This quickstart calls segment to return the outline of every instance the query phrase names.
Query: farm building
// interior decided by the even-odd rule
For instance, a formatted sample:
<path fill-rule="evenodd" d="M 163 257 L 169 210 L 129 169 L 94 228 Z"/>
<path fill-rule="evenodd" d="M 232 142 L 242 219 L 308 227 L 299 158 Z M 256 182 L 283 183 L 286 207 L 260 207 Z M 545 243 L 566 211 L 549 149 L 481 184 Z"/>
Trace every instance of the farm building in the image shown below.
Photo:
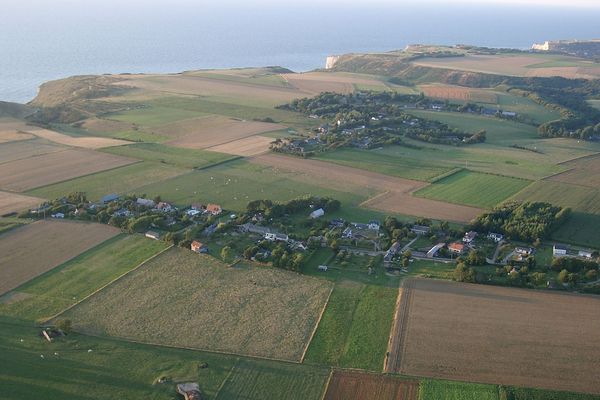
<path fill-rule="evenodd" d="M 454 254 L 463 254 L 465 250 L 465 246 L 463 243 L 455 242 L 448 245 L 448 247 L 449 251 Z"/>
<path fill-rule="evenodd" d="M 428 258 L 432 258 L 435 257 L 435 256 L 439 250 L 443 248 L 446 244 L 442 242 L 443 243 L 439 243 L 434 246 L 427 252 L 427 256 Z"/>
<path fill-rule="evenodd" d="M 185 400 L 202 400 L 202 396 L 199 387 L 198 383 L 182 383 L 177 385 L 177 392 L 183 396 Z"/>
<path fill-rule="evenodd" d="M 559 257 L 562 256 L 566 256 L 568 251 L 568 247 L 564 245 L 559 244 L 555 244 L 554 246 L 553 244 L 553 256 Z"/>
<path fill-rule="evenodd" d="M 271 232 L 270 228 L 253 224 L 249 223 L 245 223 L 247 224 L 240 225 L 239 228 L 241 232 L 245 233 L 249 232 L 250 233 L 254 233 L 262 235 L 266 235 L 266 234 Z"/>
<path fill-rule="evenodd" d="M 145 237 L 156 240 L 158 240 L 160 239 L 160 235 L 158 232 L 152 231 L 148 231 L 145 233 Z"/>
<path fill-rule="evenodd" d="M 208 253 L 208 247 L 202 243 L 196 240 L 193 240 L 190 246 L 191 250 L 197 253 Z"/>
<path fill-rule="evenodd" d="M 57 219 L 64 219 L 65 215 L 64 213 L 54 213 L 56 214 L 52 214 L 51 217 Z"/>
<path fill-rule="evenodd" d="M 397 254 L 401 247 L 401 243 L 397 241 L 393 243 L 384 256 L 384 262 L 391 262 L 394 256 Z"/>
<path fill-rule="evenodd" d="M 154 207 L 156 203 L 153 200 L 149 199 L 138 198 L 136 201 L 137 204 L 141 206 L 148 207 Z"/>
<path fill-rule="evenodd" d="M 288 242 L 289 238 L 288 235 L 283 234 L 279 233 L 266 233 L 264 237 L 266 240 L 273 241 L 279 241 Z"/>
<path fill-rule="evenodd" d="M 206 209 L 207 212 L 215 216 L 221 214 L 222 212 L 223 211 L 221 206 L 217 204 L 207 204 Z"/>
<path fill-rule="evenodd" d="M 115 194 L 110 194 L 101 198 L 101 202 L 104 204 L 109 203 L 111 202 L 119 199 L 119 195 Z"/>
<path fill-rule="evenodd" d="M 422 225 L 413 225 L 411 228 L 411 232 L 412 232 L 418 235 L 425 235 L 429 233 L 430 231 L 430 227 Z"/>
<path fill-rule="evenodd" d="M 473 242 L 477 236 L 477 232 L 473 231 L 466 232 L 462 240 L 464 243 L 469 244 Z"/>
<path fill-rule="evenodd" d="M 488 239 L 492 240 L 497 243 L 503 240 L 504 236 L 502 235 L 503 234 L 490 232 L 487 236 Z"/>
<path fill-rule="evenodd" d="M 584 258 L 590 259 L 594 256 L 593 255 L 592 251 L 588 250 L 581 250 L 579 251 L 578 252 L 578 256 Z"/>
<path fill-rule="evenodd" d="M 320 209 L 314 210 L 314 211 L 310 213 L 309 217 L 313 219 L 319 218 L 325 214 L 325 212 L 322 208 L 318 208 Z"/>
<path fill-rule="evenodd" d="M 324 271 L 324 272 L 328 270 L 328 266 L 324 265 L 319 265 L 318 268 L 319 271 Z"/>

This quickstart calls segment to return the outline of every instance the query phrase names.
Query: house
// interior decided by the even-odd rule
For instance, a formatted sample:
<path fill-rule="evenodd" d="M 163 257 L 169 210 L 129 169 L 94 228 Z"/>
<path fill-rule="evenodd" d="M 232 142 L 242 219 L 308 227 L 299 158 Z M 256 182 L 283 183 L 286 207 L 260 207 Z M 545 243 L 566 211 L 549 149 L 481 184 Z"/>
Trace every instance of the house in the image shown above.
<path fill-rule="evenodd" d="M 216 204 L 207 204 L 206 207 L 206 212 L 207 212 L 215 216 L 221 214 L 223 210 L 222 209 L 220 205 Z"/>
<path fill-rule="evenodd" d="M 309 217 L 313 219 L 319 218 L 325 214 L 325 212 L 322 208 L 318 208 L 320 209 L 314 210 L 314 211 L 310 213 Z"/>
<path fill-rule="evenodd" d="M 533 248 L 521 247 L 515 247 L 515 253 L 516 253 L 524 257 L 526 257 L 534 253 L 534 249 Z"/>
<path fill-rule="evenodd" d="M 106 204 L 119 199 L 119 195 L 115 194 L 110 194 L 101 198 L 101 202 L 104 204 Z"/>
<path fill-rule="evenodd" d="M 445 243 L 441 242 L 432 247 L 426 254 L 428 258 L 432 258 L 436 256 L 437 252 L 446 245 Z"/>
<path fill-rule="evenodd" d="M 158 240 L 160 239 L 160 235 L 158 232 L 152 231 L 148 231 L 145 233 L 145 237 L 156 240 Z"/>
<path fill-rule="evenodd" d="M 564 245 L 558 244 L 554 244 L 553 247 L 553 256 L 557 257 L 566 256 L 568 251 L 568 247 Z"/>
<path fill-rule="evenodd" d="M 324 265 L 319 265 L 318 268 L 319 271 L 324 271 L 324 272 L 328 270 L 328 266 Z"/>
<path fill-rule="evenodd" d="M 154 207 L 156 203 L 152 200 L 148 199 L 139 198 L 136 200 L 136 204 L 140 205 L 138 206 L 150 207 Z"/>
<path fill-rule="evenodd" d="M 397 254 L 401 247 L 401 243 L 397 241 L 393 243 L 384 256 L 384 262 L 391 262 L 394 256 Z"/>
<path fill-rule="evenodd" d="M 62 213 L 58 212 L 60 213 L 51 214 L 51 217 L 57 219 L 64 219 L 65 215 L 66 214 Z"/>
<path fill-rule="evenodd" d="M 517 116 L 517 113 L 515 112 L 506 111 L 502 111 L 502 116 L 509 117 L 513 118 Z"/>
<path fill-rule="evenodd" d="M 342 237 L 345 238 L 349 238 L 353 236 L 353 231 L 351 227 L 346 227 L 342 233 Z"/>
<path fill-rule="evenodd" d="M 345 223 L 346 222 L 342 219 L 334 219 L 330 221 L 330 226 L 334 228 L 340 228 L 344 227 Z"/>
<path fill-rule="evenodd" d="M 199 211 L 203 211 L 206 210 L 206 206 L 200 203 L 192 203 L 191 205 L 191 209 Z"/>
<path fill-rule="evenodd" d="M 270 228 L 253 224 L 249 223 L 247 223 L 239 226 L 240 231 L 244 233 L 254 233 L 259 234 L 265 236 L 266 234 L 271 232 Z"/>
<path fill-rule="evenodd" d="M 162 201 L 156 205 L 156 209 L 165 212 L 169 212 L 174 210 L 174 207 L 170 204 L 166 202 L 162 202 Z"/>
<path fill-rule="evenodd" d="M 208 253 L 208 247 L 206 246 L 202 243 L 196 240 L 193 240 L 190 246 L 191 250 L 197 253 Z"/>
<path fill-rule="evenodd" d="M 269 232 L 270 233 L 266 233 L 264 237 L 266 240 L 273 241 L 279 241 L 288 242 L 289 238 L 288 235 L 283 234 L 279 233 L 275 233 Z"/>
<path fill-rule="evenodd" d="M 429 226 L 419 225 L 413 225 L 411 228 L 411 232 L 412 232 L 418 235 L 425 235 L 429 233 L 430 232 L 430 228 Z"/>
<path fill-rule="evenodd" d="M 462 240 L 464 243 L 469 244 L 473 242 L 477 235 L 477 232 L 473 231 L 466 232 Z"/>
<path fill-rule="evenodd" d="M 368 229 L 375 231 L 379 231 L 380 229 L 380 225 L 379 221 L 373 220 L 368 222 Z"/>
<path fill-rule="evenodd" d="M 252 222 L 262 222 L 264 219 L 264 215 L 261 213 L 256 213 L 252 218 Z"/>
<path fill-rule="evenodd" d="M 592 257 L 592 251 L 588 250 L 582 250 L 578 251 L 578 256 L 584 258 L 591 259 Z"/>
<path fill-rule="evenodd" d="M 113 213 L 113 216 L 122 217 L 123 217 L 127 218 L 132 216 L 133 214 L 132 212 L 125 208 L 121 208 Z"/>
<path fill-rule="evenodd" d="M 192 208 L 192 209 L 186 211 L 186 213 L 189 217 L 193 217 L 201 213 L 201 211 Z"/>
<path fill-rule="evenodd" d="M 454 242 L 450 244 L 449 243 L 448 248 L 451 253 L 459 255 L 464 253 L 465 249 L 465 245 L 462 243 L 456 242 Z"/>
<path fill-rule="evenodd" d="M 489 234 L 488 232 L 487 238 L 497 243 L 503 240 L 504 238 L 504 236 L 502 234 L 490 232 Z"/>

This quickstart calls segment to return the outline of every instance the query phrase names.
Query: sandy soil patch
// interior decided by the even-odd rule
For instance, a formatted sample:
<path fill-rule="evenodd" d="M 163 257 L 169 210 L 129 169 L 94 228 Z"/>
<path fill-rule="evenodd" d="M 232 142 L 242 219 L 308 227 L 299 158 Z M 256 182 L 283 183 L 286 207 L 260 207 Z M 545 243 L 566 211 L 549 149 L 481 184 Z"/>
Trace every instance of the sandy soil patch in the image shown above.
<path fill-rule="evenodd" d="M 0 191 L 0 216 L 8 214 L 13 212 L 17 212 L 29 209 L 42 203 L 44 199 L 8 192 Z"/>
<path fill-rule="evenodd" d="M 270 153 L 252 158 L 250 161 L 256 163 L 307 174 L 313 176 L 320 181 L 326 181 L 329 187 L 347 191 L 349 186 L 357 186 L 370 188 L 380 191 L 380 194 L 368 200 L 360 205 L 386 212 L 392 212 L 406 215 L 459 222 L 468 222 L 476 216 L 482 213 L 481 209 L 422 198 L 413 197 L 412 193 L 428 184 L 423 182 L 400 178 L 312 159 L 303 159 Z"/>
<path fill-rule="evenodd" d="M 459 380 L 595 393 L 600 393 L 600 382 L 597 378 L 597 361 L 600 357 L 600 346 L 592 339 L 600 329 L 600 297 L 588 296 L 420 279 L 414 279 L 410 289 L 406 323 L 399 325 L 395 335 L 404 336 L 405 344 L 400 353 L 392 353 L 389 357 L 402 357 L 395 371 L 402 374 Z"/>
<path fill-rule="evenodd" d="M 262 133 L 276 130 L 285 129 L 284 125 L 252 121 L 247 121 L 217 116 L 209 116 L 211 117 L 196 118 L 178 122 L 164 126 L 155 130 L 157 133 L 176 137 L 177 138 L 166 143 L 173 146 L 186 148 L 199 149 L 203 149 L 227 143 L 244 138 Z"/>
<path fill-rule="evenodd" d="M 93 224 L 64 221 L 38 221 L 20 228 L 15 229 L 0 237 L 0 294 L 15 288 L 35 277 L 54 268 L 90 248 L 118 234 L 119 230 L 110 226 L 102 224 Z"/>
<path fill-rule="evenodd" d="M 249 136 L 251 137 L 244 138 L 205 149 L 207 150 L 222 153 L 243 156 L 255 156 L 269 151 L 270 144 L 275 139 L 263 136 Z"/>
<path fill-rule="evenodd" d="M 345 400 L 350 399 L 373 400 L 417 400 L 419 391 L 419 381 L 415 380 L 406 380 L 395 377 L 354 371 L 345 371 L 335 370 L 328 386 L 324 399 L 327 400 Z"/>
<path fill-rule="evenodd" d="M 129 144 L 132 142 L 116 139 L 99 137 L 74 137 L 70 136 L 46 129 L 35 127 L 29 127 L 26 129 L 22 129 L 26 132 L 62 145 L 92 149 L 96 149 Z"/>
<path fill-rule="evenodd" d="M 80 149 L 70 149 L 64 151 L 51 153 L 0 164 L 0 188 L 19 192 L 67 180 L 77 177 L 134 163 L 136 160 L 110 154 Z"/>

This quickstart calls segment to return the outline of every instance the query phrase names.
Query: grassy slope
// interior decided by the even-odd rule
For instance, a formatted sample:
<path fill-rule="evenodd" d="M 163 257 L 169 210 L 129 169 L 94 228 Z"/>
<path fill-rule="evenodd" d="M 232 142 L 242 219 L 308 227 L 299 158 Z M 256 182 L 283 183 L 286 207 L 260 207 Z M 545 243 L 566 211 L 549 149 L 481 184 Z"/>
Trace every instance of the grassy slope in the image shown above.
<path fill-rule="evenodd" d="M 131 193 L 141 186 L 159 182 L 182 174 L 188 171 L 188 170 L 173 166 L 160 163 L 148 162 L 141 162 L 111 170 L 97 173 L 55 184 L 38 188 L 27 192 L 31 195 L 50 199 L 59 198 L 73 191 L 79 191 L 86 192 L 89 200 L 98 200 L 105 195 L 111 193 Z"/>
<path fill-rule="evenodd" d="M 60 266 L 36 278 L 16 289 L 20 293 L 25 293 L 27 297 L 19 301 L 6 304 L 0 304 L 0 314 L 15 316 L 20 318 L 33 320 L 50 317 L 68 307 L 119 276 L 135 267 L 167 246 L 164 242 L 149 240 L 140 235 L 119 235 L 89 250 Z"/>
<path fill-rule="evenodd" d="M 515 195 L 514 198 L 525 201 L 547 201 L 554 204 L 572 208 L 574 210 L 594 214 L 600 214 L 600 189 L 594 189 L 582 186 L 547 180 L 536 182 Z"/>
<path fill-rule="evenodd" d="M 415 195 L 423 197 L 455 203 L 487 208 L 491 208 L 500 203 L 529 185 L 530 181 L 521 179 L 489 174 L 484 174 L 463 170 L 442 179 L 416 192 Z"/>

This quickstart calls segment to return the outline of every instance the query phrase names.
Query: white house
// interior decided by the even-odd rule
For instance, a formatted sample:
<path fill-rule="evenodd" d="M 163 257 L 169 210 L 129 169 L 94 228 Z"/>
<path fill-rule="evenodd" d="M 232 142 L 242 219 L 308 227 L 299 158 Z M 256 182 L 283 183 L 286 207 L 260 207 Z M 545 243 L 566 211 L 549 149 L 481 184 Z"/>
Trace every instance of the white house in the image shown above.
<path fill-rule="evenodd" d="M 269 233 L 265 233 L 264 237 L 266 240 L 273 241 L 280 241 L 287 242 L 289 239 L 288 235 L 277 233 L 267 232 Z"/>
<path fill-rule="evenodd" d="M 370 221 L 369 221 L 368 225 L 368 229 L 376 231 L 379 231 L 380 227 L 380 223 L 378 221 L 374 220 Z"/>
<path fill-rule="evenodd" d="M 57 219 L 64 219 L 65 215 L 64 213 L 59 213 L 61 212 L 53 214 L 52 213 L 51 217 Z"/>
<path fill-rule="evenodd" d="M 553 256 L 559 257 L 561 256 L 565 256 L 567 255 L 568 247 L 564 245 L 556 244 L 554 245 L 553 246 Z"/>
<path fill-rule="evenodd" d="M 578 256 L 584 258 L 591 259 L 592 257 L 592 252 L 588 250 L 581 250 L 578 252 Z"/>
<path fill-rule="evenodd" d="M 320 209 L 315 210 L 309 214 L 310 218 L 315 219 L 320 217 L 324 215 L 325 213 L 325 212 L 322 208 L 318 208 Z"/>

